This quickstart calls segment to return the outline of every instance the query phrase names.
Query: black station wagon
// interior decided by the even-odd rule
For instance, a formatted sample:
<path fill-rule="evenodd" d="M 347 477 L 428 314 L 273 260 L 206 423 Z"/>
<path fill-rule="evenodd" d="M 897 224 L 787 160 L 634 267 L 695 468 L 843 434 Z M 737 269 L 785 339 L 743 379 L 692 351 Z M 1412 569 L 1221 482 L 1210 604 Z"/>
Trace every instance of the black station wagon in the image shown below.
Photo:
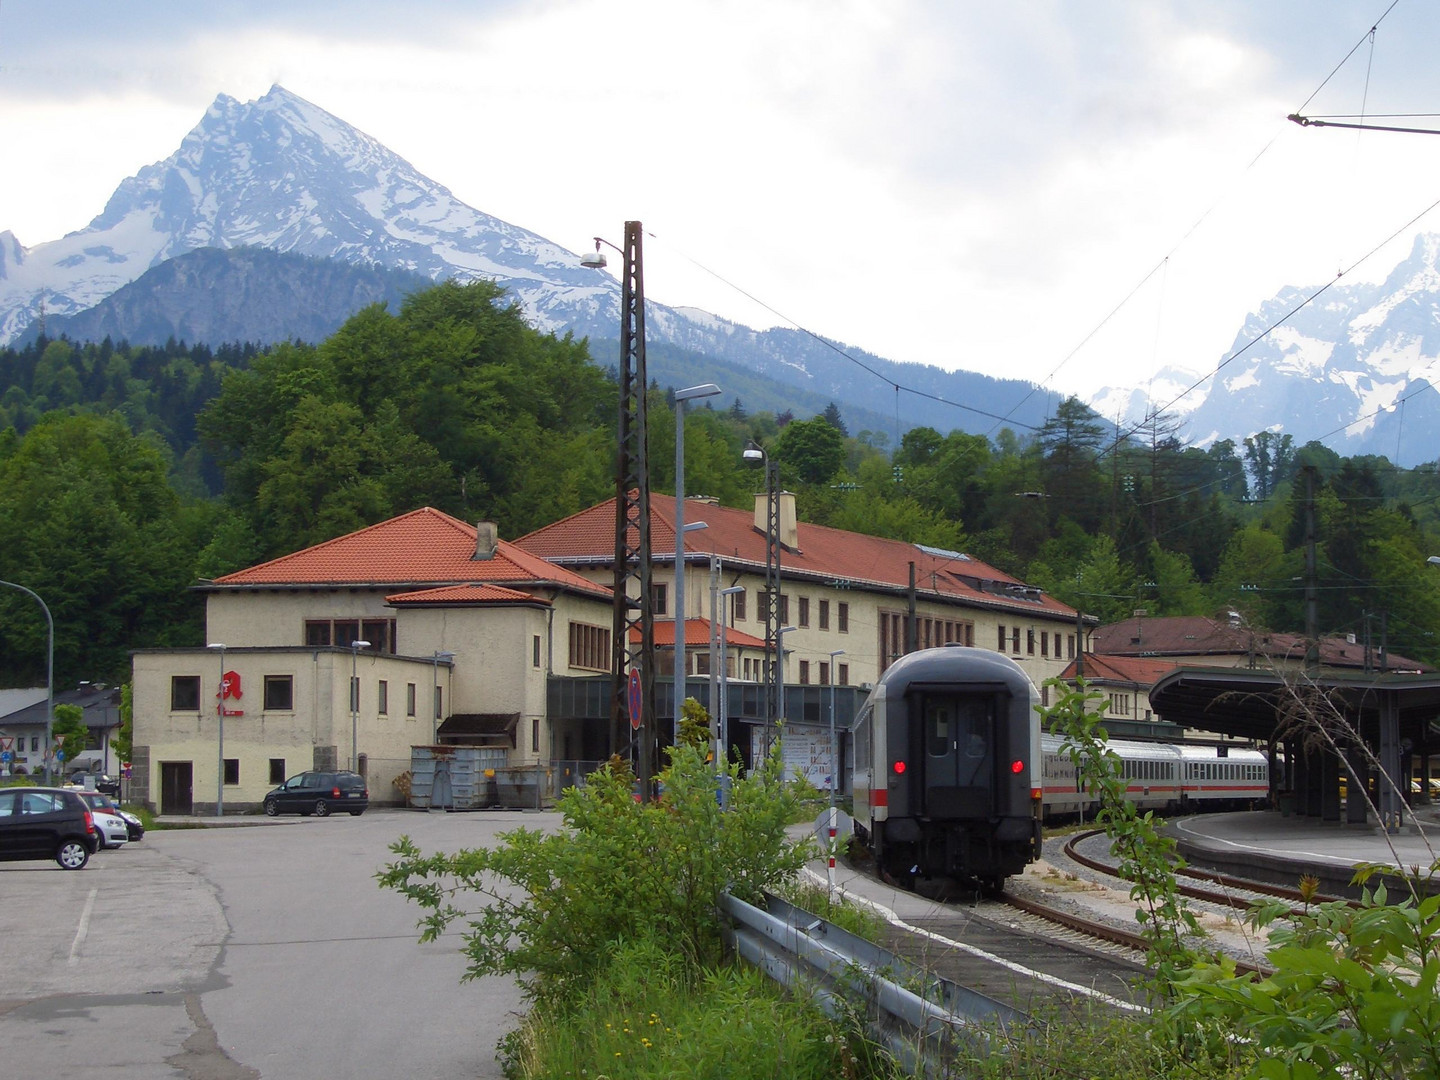
<path fill-rule="evenodd" d="M 265 813 L 271 817 L 284 813 L 296 813 L 323 817 L 332 813 L 345 812 L 357 817 L 368 808 L 368 790 L 365 779 L 357 773 L 346 771 L 325 772 L 319 771 L 308 771 L 292 777 L 266 795 L 263 804 Z"/>
<path fill-rule="evenodd" d="M 83 868 L 102 841 L 90 810 L 75 791 L 37 787 L 0 790 L 0 861 L 13 861 L 54 859 L 62 868 L 70 870 Z"/>

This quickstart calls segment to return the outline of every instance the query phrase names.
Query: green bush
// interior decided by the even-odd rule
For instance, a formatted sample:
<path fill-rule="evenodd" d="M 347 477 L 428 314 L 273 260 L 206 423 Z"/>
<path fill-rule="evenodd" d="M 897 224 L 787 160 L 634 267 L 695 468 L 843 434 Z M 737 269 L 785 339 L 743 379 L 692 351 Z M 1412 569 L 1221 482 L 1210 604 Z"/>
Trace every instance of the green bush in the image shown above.
<path fill-rule="evenodd" d="M 549 834 L 522 828 L 502 835 L 494 848 L 424 856 L 407 836 L 391 846 L 397 859 L 376 875 L 382 886 L 398 890 L 424 909 L 421 941 L 435 940 L 452 922 L 463 922 L 468 978 L 501 973 L 521 979 L 534 1000 L 561 998 L 583 990 L 622 945 L 651 942 L 697 967 L 714 966 L 721 957 L 720 895 L 724 890 L 755 904 L 765 889 L 791 878 L 815 851 L 812 840 L 790 841 L 784 829 L 793 812 L 793 800 L 783 783 L 779 752 L 743 779 L 732 765 L 730 810 L 721 812 L 716 796 L 716 775 L 700 749 L 681 744 L 661 777 L 665 796 L 658 802 L 639 803 L 632 797 L 629 770 L 607 766 L 563 794 L 558 804 L 565 828 Z"/>

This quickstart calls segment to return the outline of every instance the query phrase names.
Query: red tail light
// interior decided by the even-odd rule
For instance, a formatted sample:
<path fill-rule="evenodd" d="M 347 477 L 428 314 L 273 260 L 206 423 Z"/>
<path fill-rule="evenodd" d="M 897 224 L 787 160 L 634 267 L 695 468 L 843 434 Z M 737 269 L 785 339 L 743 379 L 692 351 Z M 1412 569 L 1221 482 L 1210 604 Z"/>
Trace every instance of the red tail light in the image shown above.
<path fill-rule="evenodd" d="M 897 775 L 902 774 L 906 771 L 906 763 L 902 760 L 896 760 L 893 765 L 894 771 Z"/>
<path fill-rule="evenodd" d="M 1018 775 L 1024 771 L 1024 764 L 1023 760 L 1017 759 L 1012 762 L 1010 767 L 1012 774 Z"/>
<path fill-rule="evenodd" d="M 91 811 L 88 806 L 84 808 L 84 820 L 87 833 L 92 834 L 96 832 L 93 816 Z"/>
<path fill-rule="evenodd" d="M 337 785 L 332 790 L 332 797 L 337 799 L 341 797 L 341 791 Z"/>

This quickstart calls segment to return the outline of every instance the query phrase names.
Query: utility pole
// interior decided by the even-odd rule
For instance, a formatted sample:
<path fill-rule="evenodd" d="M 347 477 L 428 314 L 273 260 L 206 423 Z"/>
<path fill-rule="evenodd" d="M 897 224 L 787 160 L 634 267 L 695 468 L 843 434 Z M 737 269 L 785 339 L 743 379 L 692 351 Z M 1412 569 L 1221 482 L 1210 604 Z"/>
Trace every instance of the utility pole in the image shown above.
<path fill-rule="evenodd" d="M 626 221 L 623 254 L 618 446 L 616 466 L 616 508 L 612 621 L 611 753 L 619 754 L 625 746 L 624 725 L 628 710 L 628 670 L 639 671 L 641 715 L 628 717 L 633 733 L 630 741 L 643 798 L 649 799 L 655 736 L 654 701 L 655 656 L 651 578 L 651 523 L 644 309 L 642 228 L 639 221 Z M 635 650 L 630 647 L 631 630 L 638 629 L 640 639 Z"/>
<path fill-rule="evenodd" d="M 1315 496 L 1315 482 L 1316 470 L 1313 465 L 1305 465 L 1303 470 L 1305 481 L 1304 520 L 1305 534 L 1305 611 L 1307 644 L 1305 662 L 1307 672 L 1314 675 L 1319 669 L 1319 649 Z"/>

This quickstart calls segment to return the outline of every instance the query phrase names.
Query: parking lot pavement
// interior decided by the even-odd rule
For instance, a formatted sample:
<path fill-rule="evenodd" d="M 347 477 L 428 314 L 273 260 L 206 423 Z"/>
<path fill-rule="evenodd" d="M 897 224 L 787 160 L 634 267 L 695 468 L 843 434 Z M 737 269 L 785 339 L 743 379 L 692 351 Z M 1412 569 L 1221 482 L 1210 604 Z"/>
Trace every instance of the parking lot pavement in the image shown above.
<path fill-rule="evenodd" d="M 389 843 L 406 833 L 427 851 L 490 845 L 498 832 L 519 827 L 554 828 L 558 815 L 526 811 L 426 814 L 376 809 L 359 818 L 296 819 L 287 827 L 157 831 L 119 851 L 99 853 L 83 871 L 64 872 L 51 863 L 0 863 L 0 939 L 7 943 L 0 973 L 0 1057 L 7 1075 L 218 1080 L 299 1078 L 322 1074 L 360 1078 L 405 1075 L 450 1079 L 501 1076 L 493 1047 L 524 1009 L 519 989 L 505 980 L 459 981 L 465 966 L 456 934 L 421 948 L 417 943 L 417 910 L 396 893 L 379 890 L 372 876 L 390 858 Z"/>

